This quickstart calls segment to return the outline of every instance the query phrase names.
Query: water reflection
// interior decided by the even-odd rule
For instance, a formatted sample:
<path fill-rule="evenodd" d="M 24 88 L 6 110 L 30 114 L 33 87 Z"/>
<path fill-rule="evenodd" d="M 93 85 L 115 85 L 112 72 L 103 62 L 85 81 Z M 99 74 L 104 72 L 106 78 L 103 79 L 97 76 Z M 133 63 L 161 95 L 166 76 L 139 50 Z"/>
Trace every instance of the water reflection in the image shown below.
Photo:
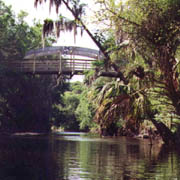
<path fill-rule="evenodd" d="M 82 135 L 70 133 L 70 135 L 66 134 L 56 135 L 45 137 L 12 137 L 0 139 L 0 180 L 142 180 L 146 179 L 167 180 L 174 180 L 180 178 L 180 166 L 179 153 L 167 151 L 158 144 L 154 144 L 151 149 L 147 140 L 137 140 L 129 138 L 117 138 L 113 139 L 107 138 L 102 139 L 98 138 L 90 138 L 81 134 Z"/>
<path fill-rule="evenodd" d="M 54 170 L 53 168 L 55 160 L 54 162 L 52 158 L 52 153 L 50 149 L 49 142 L 45 139 L 39 139 L 31 140 L 33 139 L 15 138 L 6 138 L 2 140 L 0 140 L 0 179 L 3 180 L 42 180 L 40 179 L 47 180 L 54 180 Z"/>

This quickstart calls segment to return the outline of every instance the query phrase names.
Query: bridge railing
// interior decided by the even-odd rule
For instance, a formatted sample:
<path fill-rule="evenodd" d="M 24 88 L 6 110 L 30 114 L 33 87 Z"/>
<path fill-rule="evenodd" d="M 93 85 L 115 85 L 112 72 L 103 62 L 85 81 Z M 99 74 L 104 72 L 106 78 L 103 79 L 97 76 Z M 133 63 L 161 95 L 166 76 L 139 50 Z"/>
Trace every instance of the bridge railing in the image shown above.
<path fill-rule="evenodd" d="M 88 70 L 92 69 L 92 61 L 94 60 L 86 59 L 72 59 L 54 60 L 36 60 L 32 59 L 34 60 L 24 60 L 20 61 L 20 60 L 4 62 L 5 65 L 9 68 L 15 71 L 26 73 L 52 74 L 57 74 L 64 73 L 68 74 L 76 73 L 80 73 L 86 70 Z"/>

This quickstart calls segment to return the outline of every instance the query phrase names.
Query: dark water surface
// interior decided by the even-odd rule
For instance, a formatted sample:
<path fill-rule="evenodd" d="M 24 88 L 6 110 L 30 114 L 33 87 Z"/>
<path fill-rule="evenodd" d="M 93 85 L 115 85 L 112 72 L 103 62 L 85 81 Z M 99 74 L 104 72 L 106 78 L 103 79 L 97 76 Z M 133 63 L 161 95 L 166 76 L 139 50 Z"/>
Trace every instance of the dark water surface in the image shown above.
<path fill-rule="evenodd" d="M 180 154 L 177 152 L 168 151 L 160 148 L 160 144 L 154 144 L 152 148 L 148 145 L 149 141 L 147 140 L 142 140 L 120 137 L 122 138 L 104 138 L 104 139 L 89 137 L 82 134 L 66 134 L 60 134 L 43 137 L 44 136 L 31 137 L 14 136 L 0 139 L 0 180 L 142 180 L 146 179 L 159 180 L 176 180 L 180 179 Z"/>

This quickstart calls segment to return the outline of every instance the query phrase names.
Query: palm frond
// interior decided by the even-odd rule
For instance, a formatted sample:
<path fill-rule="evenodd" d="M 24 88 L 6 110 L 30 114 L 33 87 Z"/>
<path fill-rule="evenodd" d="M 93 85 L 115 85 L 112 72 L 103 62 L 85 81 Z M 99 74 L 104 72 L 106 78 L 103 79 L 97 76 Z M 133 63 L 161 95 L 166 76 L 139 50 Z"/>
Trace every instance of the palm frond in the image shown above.
<path fill-rule="evenodd" d="M 98 92 L 97 103 L 100 104 L 101 104 L 104 99 L 106 92 L 112 87 L 112 83 L 110 83 L 112 82 L 108 83 L 105 85 L 103 87 L 99 93 Z"/>
<path fill-rule="evenodd" d="M 98 123 L 103 124 L 103 126 L 107 126 L 113 122 L 115 122 L 121 115 L 124 119 L 128 112 L 129 112 L 130 96 L 127 95 L 127 94 L 123 94 L 113 99 L 105 99 L 99 107 L 96 112 L 94 119 L 94 121 Z"/>

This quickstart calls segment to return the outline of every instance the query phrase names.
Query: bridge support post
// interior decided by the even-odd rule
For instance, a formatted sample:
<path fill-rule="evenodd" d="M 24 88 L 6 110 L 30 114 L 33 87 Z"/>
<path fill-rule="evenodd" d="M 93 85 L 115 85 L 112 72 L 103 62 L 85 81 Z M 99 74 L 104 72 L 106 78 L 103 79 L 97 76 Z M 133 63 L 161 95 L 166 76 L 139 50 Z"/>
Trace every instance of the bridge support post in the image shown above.
<path fill-rule="evenodd" d="M 73 63 L 73 71 L 72 71 L 74 75 L 75 71 L 75 59 L 74 55 L 72 55 Z"/>
<path fill-rule="evenodd" d="M 61 74 L 62 72 L 62 55 L 60 50 L 59 53 L 59 70 L 58 74 Z"/>
<path fill-rule="evenodd" d="M 23 62 L 21 60 L 20 65 L 20 72 L 23 72 Z"/>
<path fill-rule="evenodd" d="M 73 53 L 73 51 L 71 51 L 70 59 L 72 60 L 70 60 L 71 64 L 71 74 L 74 75 L 75 69 L 75 62 L 74 58 L 75 60 Z"/>
<path fill-rule="evenodd" d="M 34 54 L 33 63 L 33 74 L 35 74 L 36 66 L 35 56 Z"/>

